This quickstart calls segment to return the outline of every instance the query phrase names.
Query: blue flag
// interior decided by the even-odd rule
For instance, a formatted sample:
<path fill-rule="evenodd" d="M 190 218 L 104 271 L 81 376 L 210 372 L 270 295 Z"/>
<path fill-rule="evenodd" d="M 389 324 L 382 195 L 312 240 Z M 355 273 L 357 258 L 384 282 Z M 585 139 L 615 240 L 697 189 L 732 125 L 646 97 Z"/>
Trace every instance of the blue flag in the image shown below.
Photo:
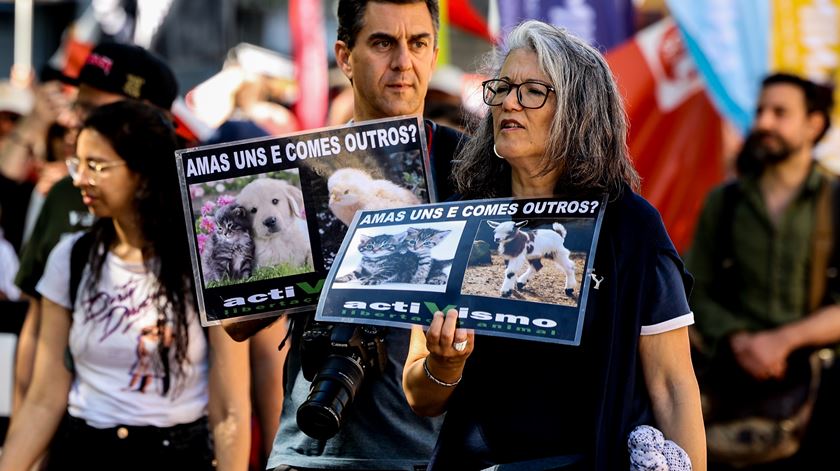
<path fill-rule="evenodd" d="M 744 133 L 750 128 L 756 106 L 761 80 L 768 70 L 770 14 L 770 3 L 765 0 L 710 0 L 704 3 L 693 0 L 668 0 L 668 6 L 682 33 L 687 47 L 706 83 L 706 87 L 718 111 L 732 122 Z"/>
<path fill-rule="evenodd" d="M 631 0 L 505 0 L 498 3 L 501 27 L 504 32 L 525 19 L 538 19 L 565 28 L 570 32 L 602 50 L 607 50 L 627 40 L 633 33 L 633 8 Z"/>

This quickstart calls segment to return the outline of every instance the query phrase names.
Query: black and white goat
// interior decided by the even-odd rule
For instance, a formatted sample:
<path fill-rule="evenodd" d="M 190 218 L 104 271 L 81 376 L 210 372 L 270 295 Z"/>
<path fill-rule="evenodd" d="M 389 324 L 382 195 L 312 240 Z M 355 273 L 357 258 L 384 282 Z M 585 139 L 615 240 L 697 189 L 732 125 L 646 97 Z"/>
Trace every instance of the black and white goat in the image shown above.
<path fill-rule="evenodd" d="M 565 294 L 570 297 L 574 297 L 574 289 L 578 287 L 574 272 L 575 266 L 570 257 L 570 251 L 564 247 L 564 240 L 567 232 L 562 224 L 555 222 L 552 226 L 553 230 L 546 229 L 528 230 L 519 229 L 529 221 L 512 222 L 485 221 L 494 229 L 494 242 L 499 243 L 498 252 L 504 259 L 506 267 L 500 296 L 510 297 L 513 288 L 514 278 L 524 265 L 528 265 L 527 269 L 516 281 L 517 290 L 521 290 L 532 276 L 543 267 L 542 259 L 552 260 L 558 268 L 566 274 L 565 287 Z"/>

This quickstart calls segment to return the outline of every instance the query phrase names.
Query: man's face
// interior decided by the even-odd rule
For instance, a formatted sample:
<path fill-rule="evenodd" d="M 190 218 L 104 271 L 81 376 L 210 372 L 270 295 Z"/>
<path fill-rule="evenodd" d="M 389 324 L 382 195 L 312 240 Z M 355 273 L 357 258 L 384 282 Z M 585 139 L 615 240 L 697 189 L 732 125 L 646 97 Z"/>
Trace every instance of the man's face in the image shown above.
<path fill-rule="evenodd" d="M 804 150 L 810 151 L 822 126 L 822 118 L 816 113 L 808 113 L 804 93 L 800 88 L 791 84 L 779 83 L 767 86 L 762 90 L 752 130 L 747 140 L 753 154 L 757 158 L 768 164 L 779 163 Z"/>
<path fill-rule="evenodd" d="M 351 80 L 354 91 L 354 120 L 364 120 L 406 115 L 422 114 L 424 100 L 438 52 L 434 42 L 434 30 L 431 16 L 424 2 L 401 4 L 370 2 L 366 7 L 362 28 L 357 36 L 354 48 L 350 50 L 343 41 L 337 41 L 335 48 L 338 62 L 346 76 Z"/>
<path fill-rule="evenodd" d="M 87 117 L 94 108 L 126 99 L 124 95 L 104 91 L 91 87 L 85 84 L 80 84 L 76 98 L 73 107 L 75 118 L 79 121 L 72 127 L 78 127 Z"/>

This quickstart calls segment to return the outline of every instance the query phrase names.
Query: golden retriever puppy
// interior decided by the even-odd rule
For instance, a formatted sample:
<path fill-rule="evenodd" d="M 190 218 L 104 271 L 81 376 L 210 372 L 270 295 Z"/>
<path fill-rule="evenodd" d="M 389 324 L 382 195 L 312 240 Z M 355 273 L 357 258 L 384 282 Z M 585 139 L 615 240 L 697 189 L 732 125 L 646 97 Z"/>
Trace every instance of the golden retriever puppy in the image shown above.
<path fill-rule="evenodd" d="M 256 268 L 274 266 L 283 263 L 299 266 L 307 264 L 312 265 L 311 249 L 305 220 L 300 217 L 303 206 L 302 194 L 300 189 L 282 180 L 267 178 L 258 178 L 246 185 L 236 198 L 236 202 L 247 209 L 250 215 L 254 234 Z"/>

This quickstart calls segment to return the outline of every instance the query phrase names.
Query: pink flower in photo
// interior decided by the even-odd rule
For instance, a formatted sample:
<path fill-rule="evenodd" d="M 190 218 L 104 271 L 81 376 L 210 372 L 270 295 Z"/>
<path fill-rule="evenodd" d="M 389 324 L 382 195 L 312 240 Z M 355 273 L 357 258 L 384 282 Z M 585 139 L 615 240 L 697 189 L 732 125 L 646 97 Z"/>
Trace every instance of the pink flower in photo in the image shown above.
<path fill-rule="evenodd" d="M 214 212 L 216 205 L 211 201 L 209 201 L 204 203 L 201 209 L 201 214 L 202 216 L 206 216 L 210 215 Z"/>
<path fill-rule="evenodd" d="M 198 246 L 200 254 L 203 254 L 206 243 L 209 238 L 209 235 L 201 233 L 200 232 L 197 236 L 197 238 Z"/>
<path fill-rule="evenodd" d="M 219 206 L 225 206 L 230 204 L 234 202 L 235 198 L 233 196 L 227 195 L 220 195 L 215 203 Z"/>
<path fill-rule="evenodd" d="M 208 217 L 202 217 L 199 225 L 200 229 L 207 233 L 211 233 L 215 231 L 215 222 L 212 218 Z"/>
<path fill-rule="evenodd" d="M 194 185 L 190 187 L 190 192 L 191 196 L 194 200 L 196 198 L 200 198 L 205 195 L 203 194 L 205 193 L 203 187 L 200 185 Z"/>

